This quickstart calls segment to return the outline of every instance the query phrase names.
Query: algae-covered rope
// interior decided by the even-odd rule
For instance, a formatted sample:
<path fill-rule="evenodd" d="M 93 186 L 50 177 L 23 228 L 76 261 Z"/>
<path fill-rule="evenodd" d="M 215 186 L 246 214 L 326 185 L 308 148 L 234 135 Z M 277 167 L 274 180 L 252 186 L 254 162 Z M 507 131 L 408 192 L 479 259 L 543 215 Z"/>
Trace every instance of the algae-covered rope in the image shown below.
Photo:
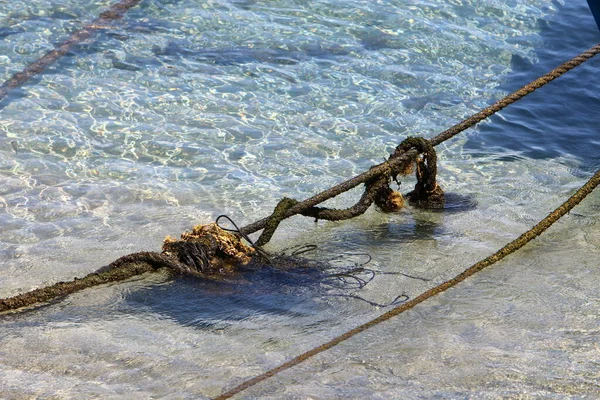
<path fill-rule="evenodd" d="M 541 234 L 578 204 L 600 184 L 600 170 L 598 170 L 593 177 L 565 202 L 532 228 L 490 256 L 476 263 L 453 278 L 444 282 L 407 301 L 387 312 L 364 324 L 352 329 L 333 339 L 298 356 L 293 359 L 255 377 L 245 381 L 232 389 L 214 398 L 213 400 L 225 400 L 279 373 L 299 364 L 308 359 L 335 346 L 340 343 L 366 330 L 392 318 L 412 308 L 428 299 L 453 287 L 485 268 L 492 265 L 521 248 Z"/>
<path fill-rule="evenodd" d="M 432 145 L 437 145 L 461 132 L 523 97 L 600 53 L 600 43 L 592 48 L 558 67 L 552 71 L 518 90 L 498 102 L 429 140 Z M 388 174 L 408 163 L 418 154 L 417 150 L 412 149 L 402 153 L 394 154 L 386 161 L 351 179 L 337 185 L 306 200 L 296 203 L 285 210 L 280 220 L 298 214 L 307 213 L 318 204 L 353 188 L 360 184 L 375 180 L 384 174 Z M 82 40 L 89 33 L 85 28 L 73 34 L 71 38 L 36 62 L 27 67 L 25 71 L 16 74 L 0 87 L 0 101 L 11 88 L 19 86 L 34 74 L 42 72 L 45 67 L 67 52 L 70 47 Z M 55 285 L 70 284 L 67 294 L 95 285 L 128 278 L 121 278 L 115 272 L 114 279 L 103 278 L 97 283 L 92 277 L 93 273 L 81 279 L 66 283 L 62 282 Z M 94 22 L 103 22 L 110 19 L 120 18 L 126 10 L 138 3 L 138 0 L 124 0 L 112 6 Z M 264 228 L 270 218 L 264 218 L 239 230 L 244 236 Z M 63 295 L 61 289 L 50 294 L 51 291 L 38 297 L 32 296 L 31 299 L 39 299 L 27 304 L 46 301 Z M 9 299 L 0 299 L 0 304 L 14 304 L 10 307 L 0 308 L 2 310 L 18 308 L 18 295 Z M 364 202 L 359 201 L 354 211 L 359 212 L 368 202 L 367 198 Z M 146 272 L 146 268 L 136 272 L 132 271 L 129 277 Z M 97 29 L 97 27 L 90 25 L 88 29 Z M 26 292 L 19 296 L 27 296 Z M 87 285 L 83 284 L 84 278 Z"/>
<path fill-rule="evenodd" d="M 128 10 L 138 4 L 142 0 L 122 0 L 110 6 L 108 10 L 100 14 L 98 18 L 81 29 L 73 33 L 69 38 L 34 62 L 30 64 L 21 71 L 15 74 L 0 86 L 0 102 L 4 99 L 10 91 L 22 85 L 33 76 L 42 73 L 45 69 L 67 53 L 72 47 L 91 37 L 94 32 L 100 29 L 107 29 L 109 20 L 110 21 L 122 18 Z"/>
<path fill-rule="evenodd" d="M 585 52 L 562 64 L 548 73 L 533 81 L 488 107 L 430 139 L 431 145 L 436 146 L 478 123 L 508 106 L 576 67 L 582 64 L 600 53 L 600 43 Z M 388 171 L 407 163 L 418 153 L 414 149 L 404 153 L 399 152 L 385 162 L 373 167 L 367 171 L 303 201 L 297 203 L 283 213 L 283 219 L 302 213 L 322 202 L 339 195 Z M 248 235 L 264 228 L 269 220 L 269 216 L 241 228 L 241 232 Z"/>
<path fill-rule="evenodd" d="M 304 216 L 311 217 L 320 220 L 338 221 L 353 218 L 364 213 L 371 205 L 374 202 L 379 191 L 384 190 L 389 187 L 389 178 L 386 176 L 380 176 L 366 183 L 367 187 L 358 202 L 354 205 L 345 209 L 336 209 L 320 207 L 310 207 L 300 213 Z M 277 205 L 273 213 L 267 218 L 267 222 L 259 238 L 256 242 L 256 246 L 263 246 L 270 241 L 270 240 L 281 221 L 286 218 L 285 214 L 288 210 L 296 205 L 299 201 L 285 197 Z"/>
<path fill-rule="evenodd" d="M 8 298 L 0 299 L 0 312 L 16 309 L 42 303 L 71 294 L 86 288 L 99 285 L 128 279 L 141 274 L 161 268 L 167 268 L 180 273 L 191 273 L 190 268 L 174 259 L 163 254 L 155 252 L 141 252 L 127 255 L 118 259 L 106 267 L 96 272 L 91 273 L 80 279 L 76 278 L 72 281 L 64 282 L 59 282 L 52 285 L 21 294 Z"/>

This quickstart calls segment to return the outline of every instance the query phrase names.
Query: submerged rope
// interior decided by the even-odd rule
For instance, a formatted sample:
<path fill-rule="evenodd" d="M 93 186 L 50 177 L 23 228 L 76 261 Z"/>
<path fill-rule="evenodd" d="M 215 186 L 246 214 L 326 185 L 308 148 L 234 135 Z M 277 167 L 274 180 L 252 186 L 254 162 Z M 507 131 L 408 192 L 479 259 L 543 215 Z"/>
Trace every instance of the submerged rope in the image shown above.
<path fill-rule="evenodd" d="M 582 64 L 600 53 L 600 43 L 559 66 L 546 74 L 524 86 L 495 103 L 446 130 L 429 140 L 432 145 L 436 146 L 478 123 L 503 109 L 509 105 L 531 93 L 576 67 Z M 415 150 L 411 150 L 404 152 L 397 152 L 385 162 L 373 167 L 367 171 L 292 206 L 283 213 L 283 219 L 303 213 L 320 203 L 332 198 L 393 169 L 398 168 L 407 163 L 417 154 Z M 245 234 L 250 234 L 265 228 L 270 217 L 267 217 L 243 227 L 239 230 Z"/>
<path fill-rule="evenodd" d="M 453 278 L 442 283 L 426 291 L 413 299 L 409 300 L 368 322 L 350 330 L 321 345 L 310 350 L 298 356 L 293 359 L 242 383 L 228 391 L 214 398 L 213 400 L 225 400 L 279 373 L 299 364 L 308 359 L 335 346 L 340 343 L 368 329 L 392 318 L 412 308 L 428 299 L 457 285 L 476 273 L 497 262 L 521 248 L 541 234 L 578 204 L 600 184 L 600 169 L 582 187 L 565 202 L 557 208 L 532 228 L 490 256 L 476 263 Z"/>
<path fill-rule="evenodd" d="M 109 9 L 101 13 L 98 18 L 74 33 L 65 41 L 26 67 L 21 71 L 16 73 L 10 78 L 0 85 L 0 100 L 1 102 L 8 94 L 12 90 L 19 87 L 29 80 L 31 77 L 42 73 L 45 69 L 67 53 L 72 47 L 91 37 L 93 33 L 101 29 L 109 29 L 108 22 L 114 20 L 122 18 L 127 11 L 138 4 L 142 0 L 122 0 L 110 6 Z"/>
<path fill-rule="evenodd" d="M 315 205 L 353 188 L 362 183 L 372 182 L 390 175 L 394 171 L 411 161 L 419 153 L 414 148 L 404 152 L 396 152 L 386 161 L 351 179 L 341 183 L 304 201 L 295 203 L 284 210 L 279 218 L 284 219 L 297 214 L 316 216 L 309 213 L 322 210 Z M 530 93 L 600 53 L 600 43 L 589 50 L 574 58 L 494 104 L 429 140 L 434 146 L 454 136 Z M 105 275 L 102 268 L 101 277 L 98 281 L 92 277 L 100 271 L 90 274 L 81 279 L 77 279 L 71 282 L 60 282 L 47 288 L 43 288 L 9 298 L 0 299 L 0 311 L 4 311 L 43 302 L 99 284 L 125 279 L 148 271 L 151 269 L 132 269 L 123 275 L 115 271 L 111 274 Z M 128 8 L 133 7 L 140 0 L 123 0 L 110 8 L 107 12 L 102 14 L 95 22 L 122 16 Z M 33 72 L 40 73 L 32 67 L 30 72 L 15 75 L 0 87 L 0 99 L 6 95 L 8 89 L 19 85 L 26 81 Z M 268 216 L 238 230 L 243 237 L 264 228 L 269 220 Z M 346 210 L 359 213 L 371 204 L 369 191 L 365 191 L 360 201 L 354 206 Z M 55 50 L 44 56 L 52 62 L 65 52 Z M 68 46 L 67 49 L 74 44 L 69 39 L 59 47 Z M 320 214 L 316 218 L 327 219 L 326 215 Z M 161 254 L 159 253 L 137 253 L 129 256 L 139 254 Z M 178 270 L 176 264 L 171 264 L 171 268 Z M 171 258 L 171 262 L 184 264 Z M 129 257 L 125 256 L 111 265 Z M 50 63 L 42 63 L 43 69 Z M 76 32 L 73 36 L 81 32 L 85 35 L 84 30 Z M 32 295 L 33 291 L 39 294 Z M 97 29 L 90 25 L 91 29 Z M 124 263 L 121 267 L 127 267 Z M 37 62 L 30 65 L 34 66 Z"/>
<path fill-rule="evenodd" d="M 8 298 L 0 299 L 0 312 L 21 308 L 63 297 L 89 287 L 128 279 L 141 274 L 161 268 L 169 268 L 178 272 L 188 272 L 189 268 L 185 265 L 178 262 L 172 258 L 160 253 L 152 252 L 141 252 L 132 254 L 119 258 L 108 266 L 88 275 L 80 279 L 76 278 L 72 281 L 64 282 L 59 282 L 49 286 L 37 289 Z"/>

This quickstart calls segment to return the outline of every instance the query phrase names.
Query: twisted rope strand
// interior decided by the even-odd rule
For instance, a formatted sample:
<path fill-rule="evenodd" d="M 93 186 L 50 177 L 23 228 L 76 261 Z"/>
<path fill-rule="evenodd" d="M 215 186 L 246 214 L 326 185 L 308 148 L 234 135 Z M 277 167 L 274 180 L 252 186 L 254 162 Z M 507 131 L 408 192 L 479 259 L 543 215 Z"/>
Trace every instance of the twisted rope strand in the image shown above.
<path fill-rule="evenodd" d="M 0 102 L 4 99 L 10 91 L 21 86 L 33 76 L 40 74 L 49 66 L 65 55 L 71 48 L 87 39 L 91 37 L 93 33 L 101 29 L 107 29 L 109 21 L 122 18 L 127 11 L 138 4 L 142 0 L 122 0 L 110 6 L 108 10 L 101 13 L 97 19 L 72 34 L 69 38 L 34 62 L 28 65 L 21 71 L 16 73 L 10 78 L 0 85 Z"/>
<path fill-rule="evenodd" d="M 52 285 L 27 292 L 8 298 L 0 299 L 0 312 L 12 310 L 50 301 L 76 292 L 91 287 L 113 282 L 125 280 L 159 268 L 169 268 L 180 273 L 190 268 L 163 254 L 154 252 L 141 252 L 128 255 L 120 258 L 109 265 L 80 279 L 76 278 L 72 281 L 64 282 L 58 282 Z"/>
<path fill-rule="evenodd" d="M 481 270 L 501 260 L 510 254 L 518 250 L 537 237 L 578 204 L 600 184 L 600 169 L 595 175 L 565 202 L 532 228 L 490 256 L 476 263 L 453 278 L 442 283 L 426 291 L 413 299 L 409 300 L 368 322 L 350 330 L 321 345 L 314 348 L 280 365 L 244 382 L 216 397 L 212 400 L 225 400 L 277 374 L 301 363 L 306 360 L 339 344 L 364 331 L 406 311 L 411 309 L 422 302 L 455 286 Z"/>
<path fill-rule="evenodd" d="M 582 64 L 600 53 L 600 43 L 559 66 L 546 74 L 508 95 L 499 101 L 464 120 L 429 140 L 432 145 L 436 146 L 478 123 L 557 78 L 576 67 Z M 391 169 L 405 166 L 417 153 L 414 149 L 404 153 L 400 152 L 383 163 L 373 167 L 367 171 L 294 205 L 283 214 L 283 219 L 302 213 L 308 209 L 349 190 L 376 177 Z M 241 228 L 241 232 L 248 235 L 264 228 L 270 217 L 267 217 Z"/>

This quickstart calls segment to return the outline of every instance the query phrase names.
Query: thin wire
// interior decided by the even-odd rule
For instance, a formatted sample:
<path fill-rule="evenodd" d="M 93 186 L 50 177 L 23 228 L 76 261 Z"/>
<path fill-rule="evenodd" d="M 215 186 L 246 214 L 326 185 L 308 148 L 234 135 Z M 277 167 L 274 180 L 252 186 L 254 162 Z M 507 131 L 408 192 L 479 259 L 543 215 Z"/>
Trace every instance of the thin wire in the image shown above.
<path fill-rule="evenodd" d="M 248 235 L 241 231 L 237 225 L 228 215 L 222 214 L 217 217 L 215 221 L 216 225 L 225 231 L 237 233 L 249 243 L 256 251 L 269 265 L 273 265 L 273 261 L 271 257 L 262 247 L 257 245 L 250 239 Z M 231 229 L 222 227 L 219 223 L 219 220 L 222 218 L 227 219 L 234 227 L 236 229 Z"/>

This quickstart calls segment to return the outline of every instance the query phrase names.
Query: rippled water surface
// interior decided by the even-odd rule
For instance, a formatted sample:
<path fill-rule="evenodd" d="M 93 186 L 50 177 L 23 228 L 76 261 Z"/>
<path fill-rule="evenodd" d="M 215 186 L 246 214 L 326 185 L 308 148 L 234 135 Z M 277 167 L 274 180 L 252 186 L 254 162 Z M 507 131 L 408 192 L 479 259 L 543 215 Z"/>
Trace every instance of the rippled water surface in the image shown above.
<path fill-rule="evenodd" d="M 0 102 L 0 298 L 92 272 L 127 253 L 159 249 L 163 239 L 226 213 L 243 226 L 267 215 L 282 196 L 303 199 L 380 163 L 408 135 L 432 136 L 599 42 L 600 35 L 584 1 L 291 1 L 143 1 L 123 18 L 71 50 L 65 57 Z M 454 200 L 446 212 L 432 212 L 410 208 L 388 215 L 373 209 L 352 221 L 329 223 L 297 218 L 284 222 L 268 248 L 275 251 L 301 244 L 319 244 L 309 257 L 330 263 L 326 269 L 287 271 L 250 268 L 237 277 L 222 282 L 176 279 L 157 273 L 122 283 L 82 291 L 59 302 L 27 312 L 0 316 L 0 398 L 208 398 L 378 315 L 395 299 L 411 298 L 468 267 L 524 232 L 573 193 L 600 165 L 598 60 L 592 60 L 484 123 L 439 146 L 441 184 Z M 459 286 L 241 394 L 240 398 L 307 399 L 362 398 L 592 398 L 600 396 L 600 232 L 600 196 L 596 192 L 531 245 Z M 111 2 L 52 1 L 0 2 L 0 80 L 6 80 L 98 16 Z M 365 287 L 330 277 L 366 262 L 374 277 Z M 358 189 L 328 203 L 337 206 L 350 205 L 361 193 Z M 406 179 L 400 190 L 408 192 L 415 179 Z"/>

